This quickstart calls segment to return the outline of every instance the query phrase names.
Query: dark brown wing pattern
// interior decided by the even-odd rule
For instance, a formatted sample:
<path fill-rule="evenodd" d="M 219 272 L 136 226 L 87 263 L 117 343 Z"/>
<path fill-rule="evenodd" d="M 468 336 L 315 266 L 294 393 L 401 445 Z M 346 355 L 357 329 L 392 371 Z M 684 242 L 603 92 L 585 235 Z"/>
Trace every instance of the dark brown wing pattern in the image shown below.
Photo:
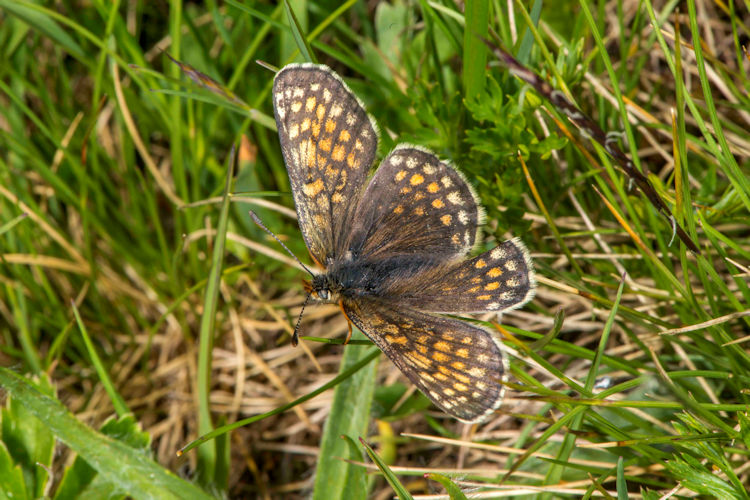
<path fill-rule="evenodd" d="M 505 242 L 493 249 L 470 259 L 444 266 L 435 267 L 417 275 L 408 280 L 389 280 L 389 287 L 382 293 L 395 303 L 425 311 L 455 313 L 498 311 L 520 307 L 532 299 L 535 291 L 535 282 L 532 264 L 526 248 L 518 238 Z"/>
<path fill-rule="evenodd" d="M 309 64 L 293 64 L 285 67 L 276 74 L 273 89 L 274 111 L 282 150 L 289 175 L 300 227 L 311 255 L 324 267 L 334 258 L 350 228 L 352 215 L 359 201 L 370 168 L 376 155 L 378 138 L 375 126 L 357 98 L 340 78 L 326 66 Z"/>
<path fill-rule="evenodd" d="M 403 308 L 393 308 L 391 303 L 366 299 L 354 302 L 344 302 L 344 310 L 353 323 L 367 335 L 426 396 L 447 413 L 465 422 L 480 422 L 489 417 L 501 404 L 505 388 L 501 383 L 507 379 L 507 368 L 500 341 L 493 333 L 462 321 Z"/>
<path fill-rule="evenodd" d="M 476 195 L 461 173 L 427 150 L 409 145 L 400 145 L 383 160 L 367 187 L 355 216 L 349 248 L 358 258 L 375 260 L 400 254 L 419 254 L 447 259 L 466 254 L 474 245 L 483 214 L 478 204 Z"/>

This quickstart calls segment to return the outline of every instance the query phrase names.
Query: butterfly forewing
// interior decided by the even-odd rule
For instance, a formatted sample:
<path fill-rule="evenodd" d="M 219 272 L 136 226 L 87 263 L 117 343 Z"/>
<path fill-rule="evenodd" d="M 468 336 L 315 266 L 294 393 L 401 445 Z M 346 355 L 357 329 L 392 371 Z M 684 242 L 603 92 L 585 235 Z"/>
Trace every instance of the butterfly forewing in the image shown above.
<path fill-rule="evenodd" d="M 349 319 L 372 340 L 421 391 L 446 413 L 466 422 L 479 422 L 490 416 L 501 404 L 505 388 L 502 382 L 507 379 L 507 368 L 500 341 L 491 332 L 461 321 L 408 309 L 395 307 L 389 302 L 366 299 L 353 302 L 344 302 L 344 309 Z"/>
<path fill-rule="evenodd" d="M 425 311 L 455 313 L 498 311 L 517 308 L 528 302 L 533 297 L 535 288 L 532 265 L 526 249 L 520 239 L 513 239 L 505 242 L 493 249 L 471 259 L 449 265 L 432 268 L 407 280 L 390 280 L 384 294 L 393 299 L 396 303 Z"/>
<path fill-rule="evenodd" d="M 325 66 L 306 64 L 284 66 L 275 77 L 273 89 L 274 110 L 282 150 L 287 168 L 302 233 L 312 256 L 323 265 L 335 257 L 342 246 L 356 208 L 369 170 L 374 160 L 377 149 L 377 134 L 375 126 L 359 101 L 340 78 Z"/>
<path fill-rule="evenodd" d="M 414 146 L 402 145 L 393 150 L 382 162 L 368 185 L 355 217 L 349 249 L 362 259 L 376 259 L 401 254 L 421 254 L 444 259 L 466 254 L 474 244 L 482 214 L 474 191 L 459 172 L 451 166 L 439 160 L 433 153 Z"/>

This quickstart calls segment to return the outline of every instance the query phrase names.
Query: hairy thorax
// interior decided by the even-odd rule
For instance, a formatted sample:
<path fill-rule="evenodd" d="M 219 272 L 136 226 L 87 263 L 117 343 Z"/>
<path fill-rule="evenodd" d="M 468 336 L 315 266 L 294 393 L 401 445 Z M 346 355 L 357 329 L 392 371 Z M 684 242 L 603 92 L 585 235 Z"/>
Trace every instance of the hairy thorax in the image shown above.
<path fill-rule="evenodd" d="M 337 303 L 342 300 L 362 298 L 366 297 L 396 299 L 393 295 L 393 282 L 401 282 L 405 279 L 414 279 L 419 280 L 430 274 L 430 270 L 435 269 L 438 264 L 433 258 L 429 257 L 406 254 L 374 261 L 360 260 L 334 260 L 323 273 L 315 275 L 309 286 L 309 291 L 314 302 L 323 303 Z"/>

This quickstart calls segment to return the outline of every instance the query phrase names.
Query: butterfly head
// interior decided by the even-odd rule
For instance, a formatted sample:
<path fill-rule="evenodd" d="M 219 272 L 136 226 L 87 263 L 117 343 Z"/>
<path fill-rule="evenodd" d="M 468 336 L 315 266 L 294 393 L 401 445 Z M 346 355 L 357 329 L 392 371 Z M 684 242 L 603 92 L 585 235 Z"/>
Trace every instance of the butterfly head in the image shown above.
<path fill-rule="evenodd" d="M 329 274 L 314 274 L 311 282 L 305 282 L 305 288 L 309 295 L 311 301 L 317 303 L 338 303 L 340 299 L 340 292 L 341 287 L 333 280 L 331 278 Z"/>

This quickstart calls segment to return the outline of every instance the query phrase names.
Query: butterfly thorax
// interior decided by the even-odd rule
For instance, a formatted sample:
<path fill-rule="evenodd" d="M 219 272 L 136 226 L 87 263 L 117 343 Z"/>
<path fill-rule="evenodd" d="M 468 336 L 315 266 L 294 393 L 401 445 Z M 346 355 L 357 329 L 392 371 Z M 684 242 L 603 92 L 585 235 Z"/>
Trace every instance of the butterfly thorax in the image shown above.
<path fill-rule="evenodd" d="M 439 264 L 436 260 L 429 257 L 406 254 L 394 256 L 389 258 L 372 261 L 354 258 L 335 259 L 331 262 L 325 272 L 314 276 L 309 288 L 312 301 L 320 303 L 337 303 L 343 299 L 357 299 L 367 297 L 388 297 L 392 299 L 391 293 L 394 280 L 401 281 L 406 279 L 419 280 L 428 270 L 433 269 Z"/>

